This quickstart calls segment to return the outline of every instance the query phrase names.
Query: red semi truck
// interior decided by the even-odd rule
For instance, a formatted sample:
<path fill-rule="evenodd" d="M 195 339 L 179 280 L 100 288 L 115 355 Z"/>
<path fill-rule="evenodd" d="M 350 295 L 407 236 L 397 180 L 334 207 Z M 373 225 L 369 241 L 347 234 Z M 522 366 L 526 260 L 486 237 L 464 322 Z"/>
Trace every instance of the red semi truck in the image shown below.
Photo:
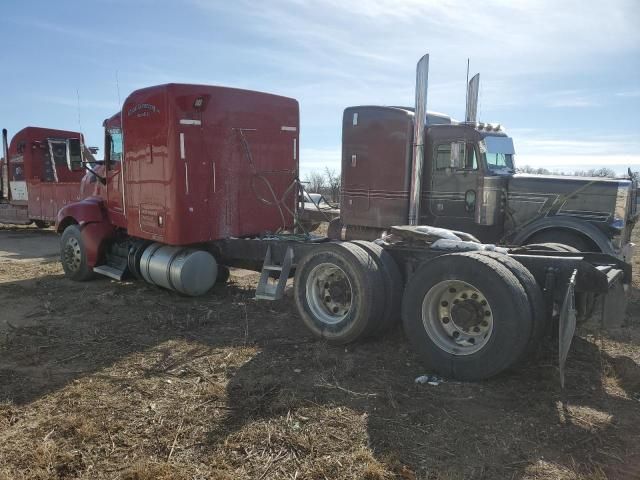
<path fill-rule="evenodd" d="M 556 311 L 560 311 L 561 351 L 567 352 L 574 326 L 573 315 L 588 316 L 595 299 L 600 299 L 607 314 L 621 316 L 613 309 L 620 305 L 631 277 L 630 266 L 616 257 L 600 253 L 576 253 L 555 244 L 508 249 L 485 245 L 466 233 L 414 225 L 392 226 L 376 241 L 332 241 L 327 238 L 289 233 L 295 227 L 298 198 L 299 116 L 297 100 L 265 93 L 213 86 L 170 84 L 134 91 L 125 101 L 121 111 L 105 122 L 105 162 L 95 194 L 59 210 L 56 229 L 61 235 L 61 260 L 67 277 L 84 281 L 99 273 L 119 280 L 130 274 L 149 283 L 190 295 L 203 294 L 228 274 L 228 265 L 261 271 L 255 298 L 281 299 L 287 278 L 295 274 L 294 296 L 301 319 L 313 334 L 334 343 L 346 343 L 384 332 L 401 318 L 411 343 L 431 369 L 458 379 L 482 379 L 503 371 L 534 350 Z M 418 65 L 415 117 L 426 119 L 425 57 Z M 69 169 L 76 171 L 84 167 L 79 141 L 70 141 Z M 416 121 L 414 166 L 419 172 L 425 125 Z M 409 199 L 419 196 L 420 185 L 412 186 Z"/>
<path fill-rule="evenodd" d="M 9 144 L 7 140 L 7 131 L 3 128 L 3 157 L 0 161 L 0 223 L 27 225 L 33 223 L 42 228 L 54 224 L 59 210 L 67 204 L 81 199 L 80 184 L 83 177 L 83 171 L 71 171 L 68 166 L 67 155 L 69 151 L 68 141 L 72 139 L 83 145 L 82 136 L 79 132 L 33 127 L 26 127 L 15 134 Z M 84 158 L 89 162 L 91 153 L 87 151 Z"/>

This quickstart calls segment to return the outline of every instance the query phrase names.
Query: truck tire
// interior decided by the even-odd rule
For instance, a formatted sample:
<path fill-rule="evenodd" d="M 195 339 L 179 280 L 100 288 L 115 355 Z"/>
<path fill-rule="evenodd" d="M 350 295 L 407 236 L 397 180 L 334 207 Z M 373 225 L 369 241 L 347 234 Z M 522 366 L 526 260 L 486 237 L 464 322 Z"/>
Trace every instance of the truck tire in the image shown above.
<path fill-rule="evenodd" d="M 404 292 L 402 314 L 404 328 L 409 341 L 429 368 L 445 376 L 466 381 L 486 379 L 503 371 L 516 363 L 526 350 L 531 335 L 533 319 L 526 292 L 514 274 L 494 259 L 476 252 L 443 255 L 423 264 L 410 279 Z"/>
<path fill-rule="evenodd" d="M 294 285 L 294 296 L 297 308 L 304 323 L 315 336 L 334 344 L 346 344 L 370 335 L 376 330 L 384 304 L 384 280 L 375 260 L 361 247 L 348 243 L 326 243 L 315 248 L 302 258 L 296 269 Z"/>
<path fill-rule="evenodd" d="M 61 262 L 66 276 L 71 279 L 77 281 L 86 281 L 94 277 L 94 273 L 87 263 L 85 248 L 80 229 L 77 225 L 73 224 L 66 227 L 61 238 Z"/>
<path fill-rule="evenodd" d="M 379 327 L 375 333 L 378 334 L 383 333 L 389 330 L 399 322 L 402 302 L 403 280 L 402 276 L 397 264 L 389 252 L 385 251 L 381 246 L 369 241 L 356 240 L 349 242 L 359 246 L 368 252 L 376 262 L 378 267 L 382 274 L 384 281 L 384 306 L 380 317 Z"/>
<path fill-rule="evenodd" d="M 581 252 L 598 252 L 601 250 L 596 246 L 590 240 L 579 234 L 568 230 L 550 229 L 535 234 L 527 240 L 526 244 L 552 244 L 550 243 L 560 244 L 572 247 Z"/>
<path fill-rule="evenodd" d="M 486 251 L 476 252 L 495 260 L 508 269 L 517 279 L 526 292 L 532 316 L 532 329 L 528 344 L 522 359 L 536 351 L 540 345 L 541 340 L 547 330 L 547 320 L 544 297 L 541 289 L 537 283 L 534 277 L 528 269 L 514 258 L 507 255 L 496 252 Z"/>
<path fill-rule="evenodd" d="M 227 283 L 230 277 L 230 270 L 227 266 L 218 264 L 218 268 L 216 280 L 216 284 L 223 284 Z"/>

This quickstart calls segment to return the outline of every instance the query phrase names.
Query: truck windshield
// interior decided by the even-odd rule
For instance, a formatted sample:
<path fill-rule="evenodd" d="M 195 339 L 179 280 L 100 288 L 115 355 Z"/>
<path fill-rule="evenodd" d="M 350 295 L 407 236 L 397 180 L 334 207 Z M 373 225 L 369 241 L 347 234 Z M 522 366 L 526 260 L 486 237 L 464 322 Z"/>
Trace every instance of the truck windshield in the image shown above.
<path fill-rule="evenodd" d="M 513 173 L 514 169 L 513 157 L 514 153 L 513 138 L 501 136 L 488 136 L 483 139 L 481 147 L 485 157 L 487 166 L 490 171 L 498 173 L 505 172 Z"/>

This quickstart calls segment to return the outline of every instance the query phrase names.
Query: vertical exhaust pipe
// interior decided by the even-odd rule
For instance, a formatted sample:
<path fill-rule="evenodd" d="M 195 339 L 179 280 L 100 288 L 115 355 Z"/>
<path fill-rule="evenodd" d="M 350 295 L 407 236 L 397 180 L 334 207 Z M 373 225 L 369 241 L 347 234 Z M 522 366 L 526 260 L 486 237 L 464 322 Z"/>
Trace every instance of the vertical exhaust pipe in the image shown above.
<path fill-rule="evenodd" d="M 478 73 L 468 82 L 467 95 L 465 122 L 476 122 L 477 120 L 478 99 L 479 91 L 479 82 L 480 74 Z"/>
<path fill-rule="evenodd" d="M 409 203 L 409 216 L 408 221 L 409 225 L 418 225 L 420 220 L 420 204 L 422 189 L 422 184 L 424 161 L 424 154 L 425 132 L 428 79 L 429 55 L 425 54 L 419 61 L 416 68 L 416 79 L 415 102 L 412 165 L 410 184 Z"/>
<path fill-rule="evenodd" d="M 8 183 L 8 140 L 7 135 L 8 133 L 6 128 L 3 128 L 2 132 L 3 150 L 2 149 L 4 159 L 0 167 L 0 200 L 5 198 L 4 187 L 5 189 L 5 177 Z M 6 199 L 10 196 L 7 194 Z M 4 175 L 6 171 L 6 176 Z"/>

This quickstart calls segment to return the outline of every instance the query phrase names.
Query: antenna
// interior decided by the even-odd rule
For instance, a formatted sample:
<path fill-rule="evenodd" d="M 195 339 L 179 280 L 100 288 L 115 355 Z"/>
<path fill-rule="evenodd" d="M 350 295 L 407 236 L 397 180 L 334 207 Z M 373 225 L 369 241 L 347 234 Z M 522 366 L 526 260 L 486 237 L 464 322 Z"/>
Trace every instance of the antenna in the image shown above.
<path fill-rule="evenodd" d="M 78 116 L 78 122 L 80 135 L 81 151 L 85 150 L 84 149 L 84 136 L 81 121 L 80 97 L 78 87 L 77 89 L 76 87 L 77 100 Z"/>
<path fill-rule="evenodd" d="M 121 106 L 121 99 L 120 95 L 119 82 L 118 71 L 117 69 L 115 73 L 116 79 L 116 84 L 118 100 L 118 106 Z"/>
<path fill-rule="evenodd" d="M 82 134 L 81 114 L 80 105 L 80 101 L 79 90 L 80 89 L 76 88 L 77 100 L 78 120 L 79 129 Z"/>

